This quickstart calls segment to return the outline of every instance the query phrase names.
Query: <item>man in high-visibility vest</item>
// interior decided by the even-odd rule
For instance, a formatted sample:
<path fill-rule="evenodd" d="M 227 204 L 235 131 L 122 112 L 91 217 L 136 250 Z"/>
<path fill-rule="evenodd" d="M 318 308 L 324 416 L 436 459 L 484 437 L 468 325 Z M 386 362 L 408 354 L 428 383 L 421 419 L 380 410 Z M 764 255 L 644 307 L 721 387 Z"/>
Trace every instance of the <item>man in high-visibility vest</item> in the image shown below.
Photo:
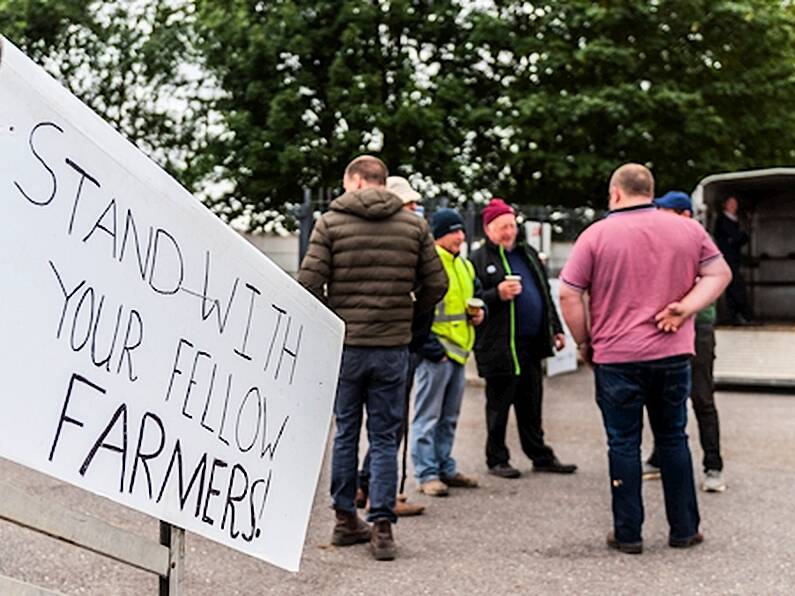
<path fill-rule="evenodd" d="M 430 220 L 436 248 L 449 282 L 448 291 L 437 305 L 430 334 L 419 351 L 421 359 L 416 372 L 417 391 L 412 429 L 411 454 L 420 491 L 430 496 L 443 496 L 448 494 L 448 487 L 475 488 L 478 484 L 477 479 L 461 474 L 451 454 L 465 386 L 465 364 L 475 341 L 475 327 L 484 320 L 485 313 L 482 303 L 475 300 L 478 286 L 473 265 L 459 253 L 465 238 L 463 220 L 456 210 L 444 208 L 436 212 Z"/>

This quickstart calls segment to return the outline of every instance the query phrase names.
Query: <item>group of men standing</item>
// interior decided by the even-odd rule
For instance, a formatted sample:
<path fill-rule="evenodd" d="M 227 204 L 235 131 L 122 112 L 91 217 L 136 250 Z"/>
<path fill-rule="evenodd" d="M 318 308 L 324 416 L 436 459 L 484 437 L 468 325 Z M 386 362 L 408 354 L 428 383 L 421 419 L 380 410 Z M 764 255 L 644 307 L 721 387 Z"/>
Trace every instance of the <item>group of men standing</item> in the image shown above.
<path fill-rule="evenodd" d="M 430 226 L 413 212 L 419 196 L 402 177 L 389 177 L 386 165 L 374 156 L 361 156 L 347 166 L 343 180 L 345 191 L 317 221 L 297 279 L 346 321 L 346 333 L 335 410 L 336 432 L 333 446 L 331 492 L 337 521 L 331 542 L 339 546 L 369 541 L 375 559 L 390 560 L 396 555 L 392 527 L 398 516 L 422 513 L 422 508 L 397 498 L 397 451 L 407 424 L 407 395 L 416 378 L 416 394 L 411 436 L 411 455 L 419 491 L 430 496 L 445 496 L 451 488 L 477 488 L 478 480 L 461 472 L 451 454 L 465 386 L 465 364 L 474 348 L 480 375 L 486 378 L 487 462 L 490 473 L 503 478 L 517 478 L 521 472 L 510 465 L 505 436 L 510 409 L 513 404 L 522 448 L 539 472 L 573 473 L 577 466 L 561 463 L 544 440 L 541 421 L 542 385 L 541 360 L 565 343 L 559 318 L 552 301 L 544 267 L 534 249 L 519 240 L 515 211 L 500 199 L 492 199 L 482 215 L 488 241 L 468 259 L 460 253 L 465 237 L 463 218 L 454 209 L 441 209 L 432 216 Z M 368 452 L 361 471 L 357 470 L 359 441 L 364 409 L 367 413 Z M 356 503 L 367 506 L 371 526 L 356 516 Z"/>
<path fill-rule="evenodd" d="M 482 212 L 486 241 L 467 259 L 460 253 L 465 237 L 462 217 L 454 209 L 439 209 L 428 223 L 412 211 L 420 197 L 402 177 L 389 177 L 385 164 L 373 156 L 360 156 L 347 166 L 343 181 L 345 191 L 317 221 L 298 279 L 347 323 L 336 402 L 331 492 L 336 519 L 332 543 L 340 546 L 369 541 L 373 556 L 380 561 L 396 557 L 392 527 L 398 516 L 422 513 L 422 508 L 397 498 L 397 451 L 408 424 L 408 394 L 416 378 L 416 399 L 411 427 L 411 455 L 419 491 L 430 496 L 445 496 L 451 487 L 476 488 L 478 480 L 460 471 L 451 453 L 465 385 L 464 366 L 474 350 L 479 375 L 486 379 L 486 461 L 490 474 L 507 479 L 520 477 L 520 471 L 511 465 L 505 438 L 509 412 L 514 408 L 522 451 L 532 460 L 534 472 L 575 473 L 576 465 L 561 463 L 545 440 L 542 425 L 542 360 L 566 345 L 561 322 L 551 297 L 546 272 L 537 252 L 520 238 L 514 209 L 500 199 L 492 199 Z M 689 448 L 684 428 L 694 341 L 692 315 L 713 301 L 731 277 L 719 251 L 697 223 L 681 218 L 649 219 L 654 211 L 652 173 L 635 163 L 618 169 L 610 183 L 610 216 L 582 234 L 562 274 L 561 307 L 585 360 L 594 364 L 598 402 L 607 432 L 615 525 L 607 544 L 625 552 L 642 551 L 640 528 L 642 523 L 640 437 L 644 404 L 651 420 L 671 527 L 670 546 L 691 546 L 701 540 Z M 358 470 L 358 448 L 364 409 L 367 413 L 368 452 L 362 470 Z M 356 505 L 367 505 L 369 524 L 357 517 Z"/>

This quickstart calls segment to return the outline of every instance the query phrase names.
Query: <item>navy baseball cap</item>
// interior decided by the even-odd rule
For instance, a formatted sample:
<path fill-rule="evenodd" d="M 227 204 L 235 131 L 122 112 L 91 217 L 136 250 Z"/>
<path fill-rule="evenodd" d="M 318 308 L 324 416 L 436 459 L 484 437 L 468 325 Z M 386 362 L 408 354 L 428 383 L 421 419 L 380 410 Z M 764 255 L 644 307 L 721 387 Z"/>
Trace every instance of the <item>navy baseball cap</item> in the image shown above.
<path fill-rule="evenodd" d="M 687 210 L 693 212 L 692 202 L 691 198 L 687 193 L 680 191 L 669 191 L 659 198 L 654 199 L 654 204 L 660 208 L 671 209 L 680 212 Z"/>

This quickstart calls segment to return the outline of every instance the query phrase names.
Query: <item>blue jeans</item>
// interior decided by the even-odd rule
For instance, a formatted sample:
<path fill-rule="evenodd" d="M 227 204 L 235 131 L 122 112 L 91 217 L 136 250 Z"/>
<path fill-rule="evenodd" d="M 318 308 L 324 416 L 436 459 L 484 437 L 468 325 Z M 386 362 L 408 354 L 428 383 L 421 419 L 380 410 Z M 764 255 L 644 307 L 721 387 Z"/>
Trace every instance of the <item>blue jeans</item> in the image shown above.
<path fill-rule="evenodd" d="M 460 412 L 465 382 L 464 366 L 449 359 L 437 363 L 424 358 L 417 367 L 416 376 L 417 391 L 415 401 L 415 412 L 411 430 L 411 454 L 417 482 L 422 483 L 442 477 L 453 477 L 456 473 L 456 462 L 451 456 L 457 423 Z"/>
<path fill-rule="evenodd" d="M 370 472 L 370 510 L 367 521 L 386 518 L 395 523 L 394 508 L 397 484 L 397 450 L 395 438 L 400 428 L 403 409 L 408 351 L 406 347 L 386 348 L 372 348 L 344 346 L 341 368 L 334 411 L 336 426 L 332 457 L 331 492 L 334 508 L 355 514 L 359 439 L 363 415 L 363 406 L 367 408 L 367 430 L 371 453 Z"/>
<path fill-rule="evenodd" d="M 615 538 L 621 542 L 640 542 L 644 514 L 641 490 L 641 460 L 640 449 L 643 421 L 643 406 L 647 408 L 660 465 L 667 517 L 670 528 L 670 539 L 688 539 L 697 533 L 700 521 L 696 496 L 691 455 L 686 435 L 687 413 L 686 405 L 691 385 L 690 359 L 684 355 L 654 361 L 595 365 L 596 399 L 601 411 L 607 436 Z"/>

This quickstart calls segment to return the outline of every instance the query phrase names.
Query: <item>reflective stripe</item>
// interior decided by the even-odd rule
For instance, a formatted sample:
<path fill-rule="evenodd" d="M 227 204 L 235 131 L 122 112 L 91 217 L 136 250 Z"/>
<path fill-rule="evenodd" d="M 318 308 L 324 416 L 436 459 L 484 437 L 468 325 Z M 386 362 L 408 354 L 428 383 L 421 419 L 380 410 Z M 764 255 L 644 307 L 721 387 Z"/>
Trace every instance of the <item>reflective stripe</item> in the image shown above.
<path fill-rule="evenodd" d="M 453 315 L 443 315 L 439 316 L 439 315 L 435 316 L 434 322 L 446 322 L 467 321 L 467 316 L 465 312 L 461 314 Z"/>
<path fill-rule="evenodd" d="M 436 250 L 444 268 L 449 282 L 448 289 L 443 299 L 436 306 L 434 319 L 431 330 L 441 343 L 447 355 L 451 360 L 461 364 L 465 363 L 475 341 L 475 335 L 474 328 L 466 314 L 466 300 L 474 295 L 474 269 L 466 259 L 460 256 L 452 254 L 437 245 Z"/>
<path fill-rule="evenodd" d="M 440 337 L 439 340 L 442 345 L 448 353 L 450 355 L 454 358 L 457 357 L 462 359 L 462 364 L 465 362 L 469 355 L 469 351 L 466 350 L 446 339 Z"/>
<path fill-rule="evenodd" d="M 434 322 L 447 322 L 466 321 L 467 319 L 466 313 L 450 314 L 446 314 L 446 304 L 443 300 L 438 303 L 436 311 L 434 318 Z"/>

